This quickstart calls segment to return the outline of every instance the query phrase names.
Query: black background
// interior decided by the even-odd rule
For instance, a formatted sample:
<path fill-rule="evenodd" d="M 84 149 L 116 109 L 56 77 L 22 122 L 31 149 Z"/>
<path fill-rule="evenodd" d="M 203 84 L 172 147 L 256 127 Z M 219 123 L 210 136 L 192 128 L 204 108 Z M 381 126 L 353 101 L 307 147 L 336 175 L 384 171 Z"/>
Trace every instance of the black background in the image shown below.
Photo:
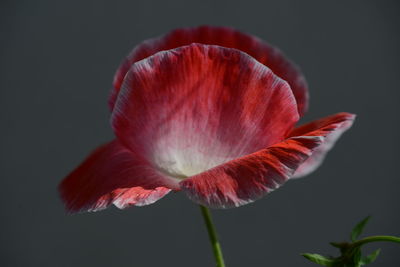
<path fill-rule="evenodd" d="M 0 266 L 184 266 L 201 267 L 214 265 L 205 229 L 197 206 L 178 193 L 169 195 L 154 205 L 120 211 L 113 207 L 101 212 L 66 215 L 56 189 L 59 182 L 70 171 L 95 147 L 112 139 L 107 101 L 114 71 L 127 53 L 142 40 L 163 34 L 174 28 L 207 24 L 231 26 L 258 36 L 279 47 L 303 69 L 310 86 L 310 109 L 303 122 L 341 111 L 356 113 L 358 117 L 352 129 L 343 136 L 320 169 L 306 178 L 288 182 L 285 186 L 261 200 L 241 208 L 213 211 L 228 267 L 261 266 L 315 266 L 298 255 L 302 252 L 337 253 L 326 242 L 345 240 L 352 226 L 366 215 L 372 214 L 373 218 L 366 230 L 367 234 L 400 234 L 399 197 L 399 97 L 400 27 L 399 4 L 395 1 L 180 1 L 3 1 L 0 5 L 0 57 L 1 179 Z M 396 267 L 400 265 L 399 245 L 379 244 L 383 251 L 374 266 Z M 369 246 L 368 251 L 378 246 Z"/>

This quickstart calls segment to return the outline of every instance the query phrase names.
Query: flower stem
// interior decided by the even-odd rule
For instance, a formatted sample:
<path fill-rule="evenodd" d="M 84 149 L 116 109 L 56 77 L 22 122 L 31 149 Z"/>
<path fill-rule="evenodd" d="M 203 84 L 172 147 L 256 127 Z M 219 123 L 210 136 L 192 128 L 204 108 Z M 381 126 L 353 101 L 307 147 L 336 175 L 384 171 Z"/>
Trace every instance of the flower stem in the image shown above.
<path fill-rule="evenodd" d="M 392 236 L 370 236 L 357 241 L 352 244 L 353 247 L 358 247 L 364 244 L 372 242 L 385 241 L 391 242 L 400 243 L 400 238 Z"/>
<path fill-rule="evenodd" d="M 219 267 L 225 267 L 222 251 L 217 236 L 216 230 L 213 224 L 211 214 L 208 208 L 204 207 L 205 206 L 200 205 L 200 207 L 204 220 L 206 226 L 208 231 L 209 237 L 213 250 L 216 261 L 216 266 Z"/>

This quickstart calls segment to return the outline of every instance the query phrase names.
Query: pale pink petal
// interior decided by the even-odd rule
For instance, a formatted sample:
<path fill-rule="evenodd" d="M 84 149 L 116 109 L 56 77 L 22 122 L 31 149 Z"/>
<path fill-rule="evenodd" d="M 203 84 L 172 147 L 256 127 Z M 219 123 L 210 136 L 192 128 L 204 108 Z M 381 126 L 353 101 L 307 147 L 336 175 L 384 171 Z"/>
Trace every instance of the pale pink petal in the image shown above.
<path fill-rule="evenodd" d="M 182 181 L 180 184 L 182 189 L 190 199 L 200 204 L 215 208 L 224 208 L 237 207 L 254 201 L 277 188 L 287 181 L 292 175 L 300 164 L 310 156 L 313 149 L 319 145 L 322 141 L 324 137 L 316 136 L 303 136 L 301 137 L 294 137 L 272 146 L 249 155 L 233 160 L 202 173 Z"/>
<path fill-rule="evenodd" d="M 322 163 L 327 153 L 331 149 L 342 134 L 351 127 L 355 118 L 355 114 L 345 113 L 339 113 L 309 123 L 299 127 L 293 130 L 290 136 L 300 136 L 304 135 L 313 136 L 325 136 L 324 142 L 313 152 L 312 156 L 305 161 L 296 171 L 293 177 L 297 178 L 305 176 L 317 169 Z"/>
<path fill-rule="evenodd" d="M 161 175 L 157 171 L 150 167 L 148 163 L 119 144 L 119 141 L 113 141 L 98 148 L 77 168 L 63 180 L 59 187 L 60 194 L 68 212 L 91 211 L 95 211 L 103 209 L 113 203 L 120 208 L 125 208 L 132 205 L 140 206 L 151 204 L 166 195 L 172 189 L 179 189 L 175 181 Z"/>
<path fill-rule="evenodd" d="M 126 76 L 112 115 L 112 124 L 118 139 L 127 147 L 141 155 L 156 168 L 169 176 L 179 179 L 194 175 L 238 157 L 252 153 L 283 140 L 292 129 L 298 118 L 296 102 L 287 83 L 279 78 L 269 69 L 246 54 L 234 49 L 198 44 L 192 45 L 158 53 L 153 56 L 134 64 Z"/>
<path fill-rule="evenodd" d="M 114 78 L 114 86 L 109 101 L 110 108 L 113 109 L 117 97 L 126 74 L 133 63 L 148 57 L 160 51 L 173 49 L 179 47 L 196 43 L 212 45 L 217 45 L 225 47 L 238 49 L 250 55 L 263 64 L 267 66 L 277 75 L 288 82 L 296 99 L 300 115 L 304 114 L 308 107 L 308 91 L 307 84 L 303 76 L 298 67 L 285 57 L 281 51 L 256 37 L 246 34 L 231 28 L 223 27 L 201 26 L 201 27 L 177 29 L 161 37 L 145 41 L 134 48 L 130 54 L 121 65 L 117 71 Z"/>

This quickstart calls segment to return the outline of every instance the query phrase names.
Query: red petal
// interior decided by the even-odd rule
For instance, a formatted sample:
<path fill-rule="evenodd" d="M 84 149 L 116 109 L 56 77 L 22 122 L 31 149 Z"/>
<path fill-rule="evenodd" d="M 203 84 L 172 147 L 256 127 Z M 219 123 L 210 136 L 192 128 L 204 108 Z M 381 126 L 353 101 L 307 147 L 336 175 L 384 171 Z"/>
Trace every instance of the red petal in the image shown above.
<path fill-rule="evenodd" d="M 133 205 L 139 206 L 151 204 L 163 197 L 174 187 L 170 180 L 160 175 L 142 160 L 138 160 L 136 155 L 124 148 L 115 140 L 98 148 L 76 169 L 67 177 L 63 180 L 59 187 L 59 190 L 68 212 L 75 212 L 87 210 L 92 211 L 100 210 L 105 208 L 112 203 L 120 208 L 124 208 Z"/>
<path fill-rule="evenodd" d="M 355 118 L 355 114 L 345 113 L 337 113 L 339 114 L 332 115 L 319 120 L 317 120 L 299 127 L 293 130 L 290 136 L 300 136 L 304 135 L 311 136 L 324 136 L 324 142 L 313 152 L 312 156 L 301 165 L 296 171 L 293 178 L 297 178 L 305 176 L 312 172 L 320 166 L 328 151 L 333 147 L 335 143 L 342 134 L 351 127 Z"/>
<path fill-rule="evenodd" d="M 185 180 L 180 183 L 182 189 L 188 196 L 192 200 L 203 205 L 216 208 L 226 208 L 243 205 L 252 202 L 277 188 L 290 178 L 299 165 L 311 155 L 313 149 L 321 143 L 323 137 L 316 136 L 306 137 L 295 137 L 241 158 L 233 160 L 191 178 Z"/>
<path fill-rule="evenodd" d="M 137 151 L 161 170 L 174 177 L 184 177 L 196 174 L 235 158 L 252 153 L 284 139 L 292 128 L 298 117 L 295 100 L 287 83 L 275 76 L 272 71 L 249 56 L 237 50 L 215 46 L 192 44 L 192 45 L 158 53 L 133 65 L 124 81 L 123 87 L 112 115 L 112 125 L 119 140 L 133 151 Z"/>
<path fill-rule="evenodd" d="M 253 36 L 245 34 L 231 28 L 221 27 L 202 26 L 195 28 L 187 28 L 175 30 L 161 37 L 145 41 L 136 47 L 120 66 L 115 75 L 114 80 L 114 89 L 111 94 L 109 104 L 112 111 L 119 92 L 123 79 L 133 63 L 150 56 L 160 51 L 172 49 L 194 43 L 217 45 L 225 47 L 238 49 L 250 55 L 263 64 L 267 66 L 277 75 L 289 83 L 296 99 L 300 115 L 304 114 L 308 107 L 308 90 L 306 82 L 298 67 L 296 66 L 284 56 L 282 52 L 263 41 Z"/>

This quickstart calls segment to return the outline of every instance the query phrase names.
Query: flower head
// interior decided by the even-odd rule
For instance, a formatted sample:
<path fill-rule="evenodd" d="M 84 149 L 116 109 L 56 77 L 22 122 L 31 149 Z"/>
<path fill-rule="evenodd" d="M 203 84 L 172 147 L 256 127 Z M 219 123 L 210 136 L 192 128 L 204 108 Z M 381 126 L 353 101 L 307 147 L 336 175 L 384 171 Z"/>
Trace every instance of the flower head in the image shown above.
<path fill-rule="evenodd" d="M 204 26 L 199 28 L 178 29 L 160 38 L 147 41 L 137 46 L 119 68 L 114 79 L 114 87 L 110 97 L 111 123 L 117 139 L 98 148 L 60 184 L 60 192 L 68 211 L 100 210 L 111 204 L 121 208 L 151 204 L 172 191 L 183 191 L 191 200 L 206 206 L 218 208 L 234 207 L 250 203 L 277 188 L 290 178 L 304 176 L 316 169 L 340 135 L 351 126 L 355 116 L 348 113 L 341 113 L 295 128 L 296 123 L 308 108 L 308 94 L 306 82 L 299 70 L 275 48 L 256 38 L 229 28 Z"/>

